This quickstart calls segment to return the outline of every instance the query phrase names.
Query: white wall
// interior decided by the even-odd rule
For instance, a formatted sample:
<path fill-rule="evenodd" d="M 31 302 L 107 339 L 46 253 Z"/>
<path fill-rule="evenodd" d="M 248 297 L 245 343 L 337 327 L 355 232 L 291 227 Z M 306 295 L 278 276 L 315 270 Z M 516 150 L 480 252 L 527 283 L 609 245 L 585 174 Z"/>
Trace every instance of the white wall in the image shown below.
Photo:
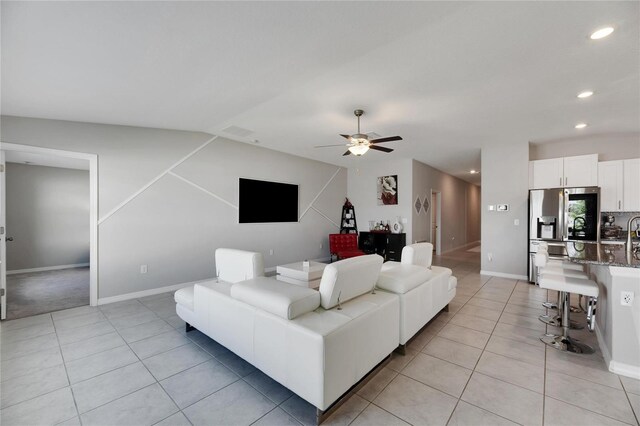
<path fill-rule="evenodd" d="M 14 241 L 7 243 L 7 271 L 89 263 L 89 175 L 88 171 L 12 163 L 6 163 L 6 198 L 7 228 L 8 235 L 14 237 Z"/>
<path fill-rule="evenodd" d="M 527 226 L 528 216 L 528 175 L 529 147 L 527 142 L 515 142 L 508 144 L 501 144 L 483 147 L 481 155 L 482 172 L 481 217 L 482 251 L 481 270 L 489 274 L 519 277 L 526 277 L 528 244 Z M 488 211 L 488 205 L 509 204 L 509 212 Z M 515 219 L 520 221 L 518 227 L 514 223 Z M 493 260 L 487 259 L 490 253 Z"/>
<path fill-rule="evenodd" d="M 259 251 L 264 254 L 266 268 L 306 258 L 311 259 L 328 257 L 328 234 L 338 230 L 341 207 L 347 192 L 347 171 L 339 167 L 221 138 L 206 144 L 213 136 L 203 133 L 93 124 L 2 116 L 2 139 L 6 142 L 97 154 L 99 173 L 99 299 L 203 279 L 215 276 L 213 257 L 216 247 L 229 247 Z M 237 224 L 238 177 L 248 177 L 299 184 L 299 207 L 302 217 L 299 223 L 283 224 Z M 139 274 L 142 264 L 148 265 L 148 274 Z M 177 166 L 175 165 L 197 149 L 202 148 Z M 130 197 L 152 182 L 150 186 L 135 197 Z"/>
<path fill-rule="evenodd" d="M 400 159 L 394 159 L 386 161 L 374 160 L 369 153 L 369 157 L 356 158 L 357 166 L 348 169 L 348 196 L 355 208 L 356 217 L 359 231 L 369 231 L 368 222 L 372 220 L 377 222 L 381 220 L 389 220 L 391 224 L 399 216 L 407 219 L 408 223 L 404 225 L 403 232 L 407 234 L 407 243 L 411 243 L 412 233 L 411 215 L 412 193 L 412 160 Z M 398 175 L 398 205 L 377 205 L 377 178 L 388 175 Z"/>
<path fill-rule="evenodd" d="M 430 196 L 431 189 L 442 191 L 442 252 L 448 251 L 479 239 L 479 216 L 476 202 L 470 213 L 468 207 L 469 193 L 479 191 L 478 187 L 447 174 L 415 160 L 396 159 L 385 161 L 372 161 L 365 157 L 356 160 L 358 165 L 348 170 L 348 195 L 356 209 L 356 215 L 360 231 L 368 231 L 368 220 L 395 220 L 397 216 L 407 219 L 404 230 L 408 244 L 418 241 L 431 241 L 430 218 L 429 213 L 422 211 L 418 215 L 413 207 L 417 196 L 424 200 L 425 196 Z M 376 181 L 379 176 L 398 175 L 398 206 L 377 205 L 376 190 Z M 467 221 L 475 222 L 476 233 L 472 233 L 473 240 L 467 239 L 469 226 Z"/>
<path fill-rule="evenodd" d="M 480 219 L 478 207 L 479 203 L 478 195 L 480 190 L 477 186 L 451 176 L 423 163 L 414 160 L 412 165 L 413 181 L 413 194 L 411 207 L 419 196 L 422 201 L 427 197 L 431 204 L 431 191 L 440 191 L 442 200 L 441 211 L 441 249 L 442 253 L 449 251 L 480 239 L 479 225 Z M 431 206 L 427 213 L 422 208 L 419 214 L 412 208 L 412 242 L 419 241 L 434 241 L 431 232 Z"/>
<path fill-rule="evenodd" d="M 529 153 L 530 160 L 535 160 L 599 153 L 599 161 L 605 161 L 638 158 L 640 157 L 640 133 L 634 132 L 627 133 L 600 134 L 570 138 L 543 143 L 530 144 Z"/>

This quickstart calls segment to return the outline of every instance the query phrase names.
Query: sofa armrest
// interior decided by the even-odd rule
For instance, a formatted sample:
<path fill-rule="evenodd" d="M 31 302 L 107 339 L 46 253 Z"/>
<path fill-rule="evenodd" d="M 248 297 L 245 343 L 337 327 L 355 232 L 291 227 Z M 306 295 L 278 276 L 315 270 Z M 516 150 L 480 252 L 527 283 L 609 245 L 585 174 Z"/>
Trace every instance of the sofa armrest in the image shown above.
<path fill-rule="evenodd" d="M 273 278 L 261 277 L 236 283 L 231 288 L 231 297 L 257 308 L 286 319 L 293 319 L 301 315 L 316 310 L 320 305 L 320 293 L 312 289 L 279 281 Z"/>

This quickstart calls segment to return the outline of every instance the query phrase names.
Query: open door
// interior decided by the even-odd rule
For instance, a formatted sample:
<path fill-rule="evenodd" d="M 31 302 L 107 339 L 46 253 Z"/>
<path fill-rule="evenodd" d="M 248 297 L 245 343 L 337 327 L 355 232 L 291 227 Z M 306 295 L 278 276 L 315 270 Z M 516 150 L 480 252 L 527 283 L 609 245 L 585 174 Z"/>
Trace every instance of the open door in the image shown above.
<path fill-rule="evenodd" d="M 0 151 L 0 319 L 3 320 L 6 318 L 6 267 L 6 210 L 5 177 L 5 162 L 4 151 Z"/>

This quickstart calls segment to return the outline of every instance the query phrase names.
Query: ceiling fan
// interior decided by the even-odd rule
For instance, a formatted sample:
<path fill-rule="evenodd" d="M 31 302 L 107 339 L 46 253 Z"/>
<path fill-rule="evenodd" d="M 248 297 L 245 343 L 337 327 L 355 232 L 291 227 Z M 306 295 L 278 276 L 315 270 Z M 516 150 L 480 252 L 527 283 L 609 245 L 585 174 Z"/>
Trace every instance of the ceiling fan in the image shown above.
<path fill-rule="evenodd" d="M 369 139 L 369 135 L 360 133 L 360 118 L 364 113 L 364 111 L 360 109 L 356 109 L 353 114 L 357 117 L 358 125 L 357 133 L 352 135 L 343 134 L 339 135 L 349 140 L 349 144 L 326 145 L 314 147 L 317 148 L 340 146 L 345 146 L 349 149 L 342 155 L 345 156 L 352 154 L 358 156 L 365 154 L 370 149 L 389 153 L 393 151 L 393 149 L 377 146 L 377 144 L 402 140 L 402 137 L 398 136 L 394 136 L 374 139 Z"/>

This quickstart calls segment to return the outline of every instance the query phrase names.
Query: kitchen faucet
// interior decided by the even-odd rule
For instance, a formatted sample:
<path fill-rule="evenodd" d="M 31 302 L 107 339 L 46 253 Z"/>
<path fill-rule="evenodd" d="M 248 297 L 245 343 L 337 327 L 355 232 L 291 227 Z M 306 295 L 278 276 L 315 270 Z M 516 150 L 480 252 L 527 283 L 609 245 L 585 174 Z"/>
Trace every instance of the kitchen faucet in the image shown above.
<path fill-rule="evenodd" d="M 628 253 L 632 253 L 634 252 L 632 240 L 631 234 L 632 236 L 632 222 L 637 219 L 640 219 L 640 215 L 637 215 L 630 218 L 627 225 L 627 234 L 626 249 Z"/>

